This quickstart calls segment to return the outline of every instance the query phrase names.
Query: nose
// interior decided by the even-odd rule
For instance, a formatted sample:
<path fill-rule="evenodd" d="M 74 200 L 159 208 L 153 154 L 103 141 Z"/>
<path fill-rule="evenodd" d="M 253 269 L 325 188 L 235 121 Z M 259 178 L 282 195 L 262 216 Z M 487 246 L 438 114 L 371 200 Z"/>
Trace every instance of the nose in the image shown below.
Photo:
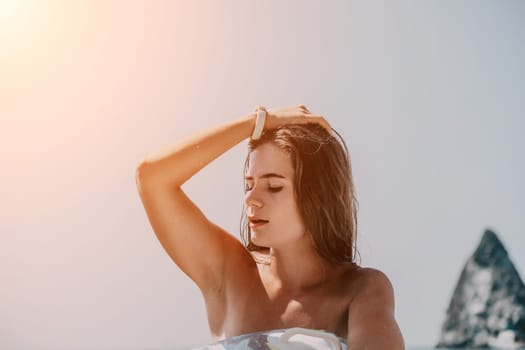
<path fill-rule="evenodd" d="M 254 207 L 259 208 L 263 206 L 263 202 L 258 193 L 255 189 L 251 189 L 253 190 L 247 192 L 245 196 L 245 205 L 248 207 Z"/>

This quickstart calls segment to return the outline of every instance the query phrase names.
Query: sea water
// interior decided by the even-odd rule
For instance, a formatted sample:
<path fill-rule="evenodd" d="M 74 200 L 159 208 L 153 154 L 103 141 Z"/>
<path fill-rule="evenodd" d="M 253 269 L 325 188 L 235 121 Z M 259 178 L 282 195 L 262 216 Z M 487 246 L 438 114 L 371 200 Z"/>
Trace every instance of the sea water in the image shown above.
<path fill-rule="evenodd" d="M 406 350 L 458 350 L 458 348 L 436 348 L 433 346 L 406 346 Z M 483 350 L 504 350 L 506 349 L 498 348 L 483 348 Z M 185 348 L 175 348 L 175 350 L 187 350 L 193 347 L 187 347 Z M 470 348 L 460 348 L 460 350 L 479 350 L 479 347 L 478 349 Z M 515 350 L 525 350 L 525 348 L 521 348 L 519 349 L 512 349 Z"/>
<path fill-rule="evenodd" d="M 436 348 L 432 346 L 408 346 L 407 345 L 406 350 L 458 350 L 458 348 Z M 483 350 L 504 350 L 506 349 L 498 348 L 483 348 Z M 470 348 L 460 348 L 460 350 L 479 350 L 479 347 L 478 349 Z M 192 347 L 187 347 L 189 348 L 177 348 L 174 350 L 187 350 L 191 348 Z M 512 349 L 515 350 L 525 350 L 525 348 L 521 348 L 519 349 Z"/>
<path fill-rule="evenodd" d="M 432 346 L 422 347 L 415 346 L 415 347 L 408 346 L 407 345 L 406 350 L 451 350 L 459 350 L 456 348 L 436 348 Z M 499 348 L 482 348 L 485 350 L 503 350 L 505 349 Z M 463 350 L 479 350 L 479 347 L 478 349 L 470 348 L 459 348 L 460 349 Z M 525 348 L 522 348 L 518 349 L 512 349 L 515 350 L 520 350 L 525 349 Z"/>
<path fill-rule="evenodd" d="M 432 346 L 408 346 L 407 345 L 406 350 L 458 350 L 458 348 L 436 348 Z M 505 349 L 497 348 L 483 348 L 483 350 L 503 350 Z M 468 348 L 460 348 L 460 350 L 478 350 L 480 349 Z M 187 347 L 189 348 L 177 348 L 174 350 L 187 350 L 191 348 L 192 347 Z M 512 349 L 515 350 L 525 350 L 525 348 L 521 348 L 519 349 Z"/>

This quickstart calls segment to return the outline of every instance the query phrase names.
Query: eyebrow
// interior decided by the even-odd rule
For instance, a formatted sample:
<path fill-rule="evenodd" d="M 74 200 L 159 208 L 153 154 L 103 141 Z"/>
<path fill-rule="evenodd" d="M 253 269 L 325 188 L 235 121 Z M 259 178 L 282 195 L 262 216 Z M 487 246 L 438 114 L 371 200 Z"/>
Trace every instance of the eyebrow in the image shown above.
<path fill-rule="evenodd" d="M 265 173 L 259 177 L 260 179 L 267 178 L 271 178 L 275 177 L 277 178 L 281 178 L 285 179 L 286 177 L 280 174 L 276 173 Z M 253 177 L 251 176 L 245 176 L 245 179 L 248 180 L 253 180 Z"/>

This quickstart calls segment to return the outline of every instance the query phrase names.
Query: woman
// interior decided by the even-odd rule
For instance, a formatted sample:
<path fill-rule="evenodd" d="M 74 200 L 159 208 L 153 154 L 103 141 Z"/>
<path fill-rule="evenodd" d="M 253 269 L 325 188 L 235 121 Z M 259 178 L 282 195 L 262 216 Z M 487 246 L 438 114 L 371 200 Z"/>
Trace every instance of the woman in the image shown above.
<path fill-rule="evenodd" d="M 258 331 L 296 327 L 325 330 L 345 339 L 349 349 L 404 349 L 403 340 L 394 316 L 394 294 L 390 281 L 383 273 L 375 269 L 359 267 L 354 261 L 353 244 L 355 240 L 356 212 L 349 160 L 343 143 L 337 141 L 327 121 L 320 115 L 312 114 L 303 105 L 269 110 L 262 108 L 239 119 L 193 135 L 168 150 L 146 158 L 137 168 L 137 184 L 142 201 L 154 231 L 166 251 L 177 265 L 196 283 L 204 296 L 210 330 L 214 339 L 218 340 Z M 250 149 L 245 165 L 245 225 L 242 244 L 226 231 L 209 221 L 199 209 L 182 191 L 181 186 L 201 169 L 229 149 L 251 136 Z"/>

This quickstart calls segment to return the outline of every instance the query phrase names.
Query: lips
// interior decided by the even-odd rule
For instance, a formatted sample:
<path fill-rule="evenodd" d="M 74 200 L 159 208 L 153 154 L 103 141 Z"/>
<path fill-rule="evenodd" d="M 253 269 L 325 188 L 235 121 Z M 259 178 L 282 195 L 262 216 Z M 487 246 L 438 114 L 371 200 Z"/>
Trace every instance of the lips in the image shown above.
<path fill-rule="evenodd" d="M 269 222 L 269 220 L 267 220 L 253 216 L 249 216 L 248 219 L 250 223 L 250 227 L 254 228 L 265 224 Z"/>

